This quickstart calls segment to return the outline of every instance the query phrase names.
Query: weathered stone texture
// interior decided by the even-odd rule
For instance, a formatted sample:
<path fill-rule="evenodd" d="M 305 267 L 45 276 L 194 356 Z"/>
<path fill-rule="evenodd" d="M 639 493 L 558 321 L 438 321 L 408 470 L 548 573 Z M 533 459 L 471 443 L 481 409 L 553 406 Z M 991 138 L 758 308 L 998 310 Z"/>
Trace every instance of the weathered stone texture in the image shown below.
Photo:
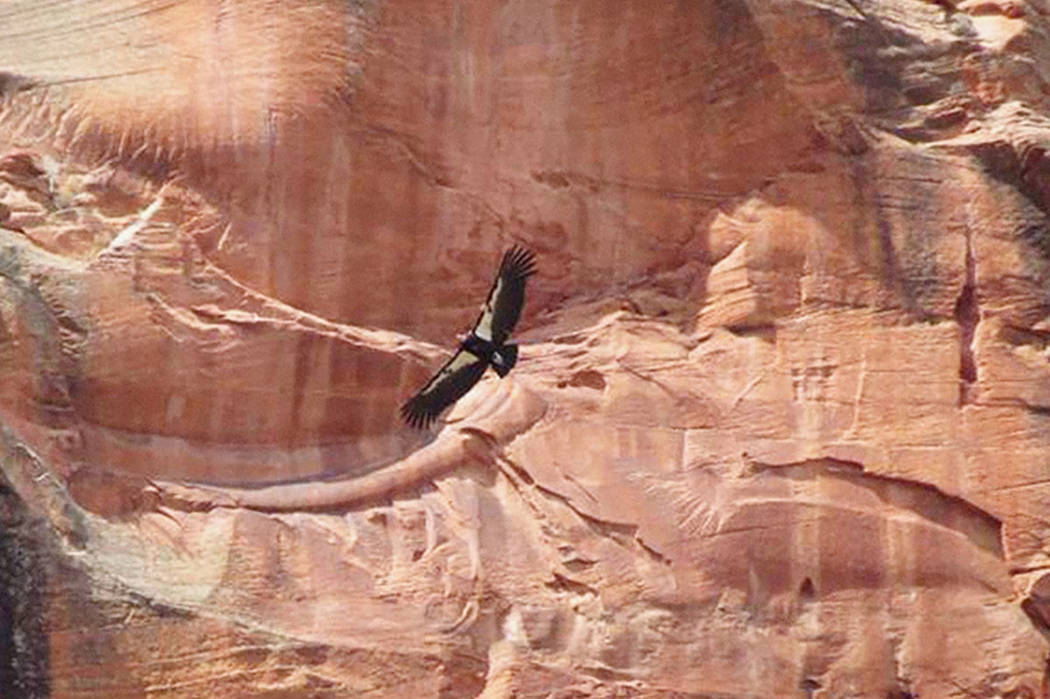
<path fill-rule="evenodd" d="M 21 696 L 498 697 L 1045 697 L 1050 592 L 1050 19 L 1039 2 L 651 0 L 320 0 L 308 3 L 195 0 L 9 0 L 0 15 L 0 400 L 0 681 Z M 536 251 L 540 272 L 530 283 L 519 367 L 503 382 L 491 375 L 453 409 L 437 435 L 420 435 L 398 423 L 397 406 L 422 383 L 473 319 L 502 251 L 516 241 Z"/>

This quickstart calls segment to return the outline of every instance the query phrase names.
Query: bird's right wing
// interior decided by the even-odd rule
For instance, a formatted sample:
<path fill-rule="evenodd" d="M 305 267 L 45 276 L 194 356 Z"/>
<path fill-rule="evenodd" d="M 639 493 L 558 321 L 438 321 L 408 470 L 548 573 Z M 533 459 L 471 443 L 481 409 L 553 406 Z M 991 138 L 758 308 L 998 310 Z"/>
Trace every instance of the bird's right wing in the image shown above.
<path fill-rule="evenodd" d="M 401 408 L 401 416 L 413 427 L 425 429 L 441 412 L 468 392 L 481 378 L 487 367 L 487 363 L 470 352 L 460 349 L 417 394 L 407 401 Z"/>
<path fill-rule="evenodd" d="M 490 291 L 481 313 L 475 324 L 474 333 L 479 337 L 499 345 L 506 341 L 518 320 L 524 303 L 525 284 L 529 276 L 535 274 L 535 263 L 533 253 L 524 248 L 514 246 L 503 256 L 499 271 Z"/>

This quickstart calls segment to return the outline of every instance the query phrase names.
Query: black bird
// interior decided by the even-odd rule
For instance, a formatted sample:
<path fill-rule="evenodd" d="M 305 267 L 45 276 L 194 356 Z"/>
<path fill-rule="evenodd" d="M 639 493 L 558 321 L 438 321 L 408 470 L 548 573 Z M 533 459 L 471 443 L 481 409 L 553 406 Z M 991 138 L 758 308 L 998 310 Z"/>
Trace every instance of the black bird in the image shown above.
<path fill-rule="evenodd" d="M 526 249 L 514 246 L 504 254 L 500 267 L 481 312 L 471 331 L 461 343 L 457 352 L 421 390 L 401 407 L 401 414 L 408 424 L 417 428 L 427 428 L 441 412 L 468 392 L 482 377 L 487 367 L 491 365 L 500 377 L 506 376 L 515 365 L 519 347 L 506 341 L 518 320 L 523 306 L 526 280 L 535 273 L 534 254 Z"/>

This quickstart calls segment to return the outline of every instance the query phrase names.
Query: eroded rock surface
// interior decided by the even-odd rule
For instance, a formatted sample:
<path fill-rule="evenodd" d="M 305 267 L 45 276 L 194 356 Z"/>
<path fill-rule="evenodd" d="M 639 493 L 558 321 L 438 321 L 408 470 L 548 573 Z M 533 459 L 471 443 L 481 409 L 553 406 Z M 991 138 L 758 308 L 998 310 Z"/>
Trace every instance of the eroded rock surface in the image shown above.
<path fill-rule="evenodd" d="M 365 696 L 1042 697 L 1050 628 L 1050 160 L 1047 14 L 1038 4 L 1015 2 L 482 1 L 326 0 L 303 4 L 80 0 L 59 5 L 13 0 L 0 9 L 0 427 L 0 563 L 0 679 L 29 697 Z M 397 406 L 426 379 L 474 318 L 501 252 L 516 241 L 536 250 L 541 271 L 530 284 L 519 367 L 503 382 L 490 376 L 454 408 L 437 434 L 420 435 L 398 423 Z"/>

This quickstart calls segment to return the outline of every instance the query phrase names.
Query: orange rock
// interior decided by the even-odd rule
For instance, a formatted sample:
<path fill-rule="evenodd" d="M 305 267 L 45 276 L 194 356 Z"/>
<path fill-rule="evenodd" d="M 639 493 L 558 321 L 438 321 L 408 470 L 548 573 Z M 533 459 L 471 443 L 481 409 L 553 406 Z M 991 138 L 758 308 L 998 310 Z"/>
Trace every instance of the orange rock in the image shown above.
<path fill-rule="evenodd" d="M 30 696 L 616 696 L 1042 696 L 1049 634 L 1050 448 L 1050 183 L 1043 74 L 1047 18 L 1014 2 L 905 3 L 565 2 L 206 3 L 11 2 L 5 5 L 0 74 L 0 685 Z M 436 436 L 401 425 L 396 407 L 427 378 L 474 319 L 502 250 L 517 242 L 536 250 L 540 270 L 529 286 L 519 367 L 504 381 L 490 376 L 449 412 Z"/>

